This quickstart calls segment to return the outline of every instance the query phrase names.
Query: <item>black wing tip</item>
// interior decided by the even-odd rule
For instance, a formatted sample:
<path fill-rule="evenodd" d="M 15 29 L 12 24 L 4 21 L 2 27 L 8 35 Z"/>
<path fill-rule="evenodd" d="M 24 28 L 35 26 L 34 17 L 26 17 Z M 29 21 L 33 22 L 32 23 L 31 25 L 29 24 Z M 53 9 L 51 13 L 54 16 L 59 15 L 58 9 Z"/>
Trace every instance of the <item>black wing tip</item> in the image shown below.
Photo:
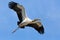
<path fill-rule="evenodd" d="M 42 25 L 39 29 L 40 29 L 39 32 L 40 34 L 44 34 L 44 29 Z"/>
<path fill-rule="evenodd" d="M 11 1 L 11 3 L 10 1 L 8 5 L 9 7 L 9 8 L 13 9 L 17 4 L 18 3 Z"/>

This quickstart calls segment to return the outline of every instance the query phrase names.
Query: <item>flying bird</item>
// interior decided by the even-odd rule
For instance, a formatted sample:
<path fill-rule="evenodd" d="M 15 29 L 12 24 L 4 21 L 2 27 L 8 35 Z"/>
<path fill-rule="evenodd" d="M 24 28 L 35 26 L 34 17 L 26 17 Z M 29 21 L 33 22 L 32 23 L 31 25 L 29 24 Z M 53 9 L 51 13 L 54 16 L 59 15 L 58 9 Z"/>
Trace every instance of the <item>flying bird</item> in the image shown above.
<path fill-rule="evenodd" d="M 44 34 L 44 28 L 41 22 L 39 20 L 41 19 L 36 19 L 32 20 L 29 18 L 28 17 L 25 13 L 25 8 L 21 5 L 15 2 L 11 1 L 12 2 L 8 2 L 10 3 L 8 4 L 10 9 L 14 10 L 17 14 L 19 21 L 17 22 L 18 28 L 13 31 L 13 34 L 17 29 L 21 28 L 25 28 L 25 26 L 28 26 L 34 28 L 36 31 L 37 29 L 37 32 L 41 33 L 39 34 Z"/>

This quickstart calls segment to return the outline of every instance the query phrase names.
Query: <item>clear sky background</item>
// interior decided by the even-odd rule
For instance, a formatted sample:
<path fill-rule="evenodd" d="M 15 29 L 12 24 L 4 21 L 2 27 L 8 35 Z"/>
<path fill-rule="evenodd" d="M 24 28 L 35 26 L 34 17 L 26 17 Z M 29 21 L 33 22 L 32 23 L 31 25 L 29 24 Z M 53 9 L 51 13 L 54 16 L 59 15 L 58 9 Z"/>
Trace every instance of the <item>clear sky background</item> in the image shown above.
<path fill-rule="evenodd" d="M 60 0 L 0 0 L 0 40 L 60 40 Z M 13 34 L 12 35 L 12 31 L 18 27 L 17 24 L 18 18 L 16 14 L 13 10 L 9 9 L 8 4 L 10 1 L 13 1 L 18 3 L 24 6 L 25 7 L 26 13 L 27 14 L 29 18 L 33 19 L 38 18 L 40 18 L 45 30 L 45 31 L 44 35 L 39 34 L 35 29 L 28 27 L 24 28 L 26 29 L 21 29 L 21 28 L 18 30 Z"/>

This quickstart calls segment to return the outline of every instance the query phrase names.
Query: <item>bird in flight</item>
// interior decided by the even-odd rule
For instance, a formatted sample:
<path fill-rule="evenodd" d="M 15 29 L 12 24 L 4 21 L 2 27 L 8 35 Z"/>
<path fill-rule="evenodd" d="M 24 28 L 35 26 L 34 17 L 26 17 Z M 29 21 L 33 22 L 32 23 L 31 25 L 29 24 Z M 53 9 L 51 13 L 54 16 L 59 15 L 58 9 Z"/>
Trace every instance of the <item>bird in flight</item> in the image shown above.
<path fill-rule="evenodd" d="M 25 26 L 31 27 L 35 29 L 35 30 L 41 34 L 44 34 L 44 28 L 41 22 L 39 20 L 41 19 L 36 19 L 32 20 L 29 18 L 28 17 L 25 13 L 25 8 L 21 5 L 15 2 L 11 1 L 12 2 L 8 2 L 10 3 L 8 4 L 10 9 L 14 10 L 17 14 L 19 21 L 17 22 L 18 28 L 13 31 L 13 34 L 17 29 L 21 28 L 25 28 Z"/>

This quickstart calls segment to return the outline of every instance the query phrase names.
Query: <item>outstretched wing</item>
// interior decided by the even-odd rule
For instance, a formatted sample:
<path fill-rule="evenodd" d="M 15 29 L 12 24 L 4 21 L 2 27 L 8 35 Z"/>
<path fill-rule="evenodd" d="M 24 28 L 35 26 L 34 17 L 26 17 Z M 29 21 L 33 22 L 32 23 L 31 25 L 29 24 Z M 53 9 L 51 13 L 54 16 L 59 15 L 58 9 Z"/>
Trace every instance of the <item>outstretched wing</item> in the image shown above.
<path fill-rule="evenodd" d="M 17 14 L 20 21 L 21 22 L 25 19 L 26 15 L 25 14 L 25 10 L 23 6 L 18 4 L 18 3 L 11 1 L 13 2 L 9 2 L 9 8 L 14 10 L 14 12 L 15 10 Z"/>
<path fill-rule="evenodd" d="M 42 22 L 32 22 L 30 23 L 26 26 L 30 26 L 37 30 L 40 34 L 44 34 L 44 29 L 42 24 L 40 23 Z"/>

